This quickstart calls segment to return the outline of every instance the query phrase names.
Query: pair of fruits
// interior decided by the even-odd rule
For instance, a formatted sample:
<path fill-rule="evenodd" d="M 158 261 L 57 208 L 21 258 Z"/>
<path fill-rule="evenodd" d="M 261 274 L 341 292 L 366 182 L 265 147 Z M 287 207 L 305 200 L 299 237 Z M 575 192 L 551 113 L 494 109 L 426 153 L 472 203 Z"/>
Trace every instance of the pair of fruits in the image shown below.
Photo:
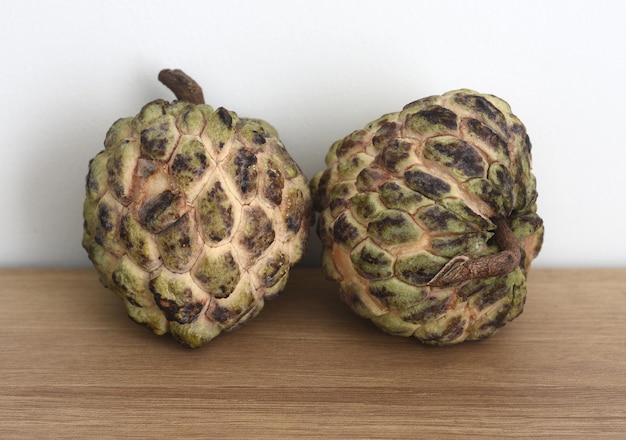
<path fill-rule="evenodd" d="M 386 115 L 334 143 L 326 157 L 327 168 L 308 182 L 269 124 L 261 120 L 242 118 L 223 108 L 214 109 L 204 103 L 201 88 L 180 70 L 163 70 L 158 78 L 175 93 L 177 101 L 156 100 L 143 107 L 137 116 L 118 120 L 107 132 L 103 150 L 90 162 L 86 188 L 83 244 L 104 285 L 120 296 L 132 319 L 159 334 L 171 333 L 181 344 L 197 348 L 219 334 L 245 323 L 262 309 L 265 300 L 277 295 L 285 286 L 291 267 L 301 258 L 306 247 L 313 210 L 318 211 L 317 232 L 323 243 L 322 263 L 325 274 L 339 283 L 341 297 L 357 313 L 391 334 L 414 336 L 425 343 L 442 345 L 485 338 L 522 312 L 526 294 L 526 275 L 542 244 L 543 224 L 536 212 L 536 184 L 531 169 L 531 145 L 524 127 L 503 100 L 469 90 L 460 90 L 415 101 L 396 113 Z"/>

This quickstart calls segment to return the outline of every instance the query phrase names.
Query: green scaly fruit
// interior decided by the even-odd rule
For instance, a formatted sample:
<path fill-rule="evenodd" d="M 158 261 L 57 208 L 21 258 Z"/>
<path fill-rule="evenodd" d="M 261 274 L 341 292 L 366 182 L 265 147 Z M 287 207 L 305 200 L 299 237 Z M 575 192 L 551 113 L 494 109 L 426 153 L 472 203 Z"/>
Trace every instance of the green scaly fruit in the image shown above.
<path fill-rule="evenodd" d="M 158 78 L 174 91 L 178 100 L 171 102 L 157 100 L 146 104 L 136 116 L 120 119 L 109 129 L 104 142 L 104 149 L 91 160 L 86 185 L 83 244 L 104 285 L 121 297 L 130 317 L 159 335 L 170 333 L 185 346 L 198 347 L 215 337 L 223 330 L 234 329 L 259 313 L 265 300 L 278 294 L 286 284 L 290 268 L 302 257 L 308 239 L 311 201 L 306 179 L 270 125 L 260 120 L 242 118 L 222 107 L 215 109 L 205 104 L 200 87 L 180 70 L 163 70 Z"/>
<path fill-rule="evenodd" d="M 327 276 L 339 282 L 341 297 L 357 314 L 372 321 L 384 331 L 396 335 L 413 336 L 425 343 L 441 345 L 486 338 L 522 312 L 526 296 L 526 277 L 532 261 L 540 251 L 544 231 L 541 218 L 537 214 L 535 178 L 531 172 L 531 144 L 524 125 L 511 112 L 509 105 L 497 97 L 468 90 L 459 90 L 411 102 L 399 112 L 385 115 L 333 144 L 326 157 L 327 168 L 312 179 L 310 185 L 315 208 L 318 212 L 317 232 L 323 243 L 323 267 Z"/>

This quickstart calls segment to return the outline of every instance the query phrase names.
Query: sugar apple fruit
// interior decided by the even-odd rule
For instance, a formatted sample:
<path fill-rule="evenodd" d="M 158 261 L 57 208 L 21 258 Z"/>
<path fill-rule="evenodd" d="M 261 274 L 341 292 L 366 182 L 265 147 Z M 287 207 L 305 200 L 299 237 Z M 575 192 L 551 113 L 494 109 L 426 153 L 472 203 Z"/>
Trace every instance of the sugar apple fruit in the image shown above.
<path fill-rule="evenodd" d="M 509 105 L 497 97 L 468 90 L 459 90 L 410 102 L 399 112 L 386 115 L 333 144 L 326 157 L 327 169 L 315 175 L 310 183 L 315 208 L 318 212 L 317 232 L 323 244 L 322 267 L 328 277 L 339 282 L 341 298 L 358 314 L 372 321 L 383 330 L 394 335 L 413 336 L 426 344 L 443 345 L 488 337 L 522 312 L 526 296 L 526 278 L 531 262 L 541 248 L 544 230 L 541 218 L 537 215 L 535 178 L 531 172 L 531 144 L 524 125 L 511 112 Z"/>
<path fill-rule="evenodd" d="M 257 315 L 266 300 L 278 294 L 285 286 L 290 268 L 301 258 L 308 239 L 311 203 L 307 180 L 270 125 L 261 120 L 241 118 L 222 107 L 214 109 L 204 103 L 201 88 L 180 70 L 163 70 L 158 79 L 174 91 L 178 99 L 172 102 L 157 100 L 146 104 L 136 116 L 120 119 L 112 125 L 105 137 L 103 150 L 90 161 L 86 185 L 83 244 L 104 285 L 121 297 L 130 317 L 160 335 L 169 332 L 185 346 L 198 347 L 225 330 L 233 329 Z"/>

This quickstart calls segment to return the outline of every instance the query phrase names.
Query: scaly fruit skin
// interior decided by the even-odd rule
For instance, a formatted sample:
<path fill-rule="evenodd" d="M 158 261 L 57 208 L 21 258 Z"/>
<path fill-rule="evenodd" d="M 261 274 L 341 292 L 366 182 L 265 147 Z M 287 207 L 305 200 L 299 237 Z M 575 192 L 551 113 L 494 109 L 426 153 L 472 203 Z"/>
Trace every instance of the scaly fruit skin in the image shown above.
<path fill-rule="evenodd" d="M 341 298 L 358 314 L 371 320 L 384 331 L 396 335 L 413 336 L 425 343 L 443 345 L 485 338 L 522 313 L 526 295 L 526 277 L 531 261 L 540 252 L 543 236 L 543 224 L 536 212 L 536 182 L 531 170 L 531 145 L 524 126 L 501 99 L 469 90 L 458 90 L 412 102 L 396 113 L 386 115 L 333 144 L 326 157 L 327 170 L 317 174 L 310 182 L 315 208 L 320 212 L 316 230 L 323 243 L 323 269 L 328 277 L 339 282 Z M 438 285 L 433 280 L 459 261 L 493 255 L 502 250 L 495 241 L 496 219 L 504 219 L 512 231 L 520 262 L 508 273 Z"/>
<path fill-rule="evenodd" d="M 136 117 L 117 120 L 107 133 L 103 150 L 90 162 L 84 206 L 84 228 L 83 245 L 101 276 L 102 283 L 121 297 L 131 318 L 159 335 L 169 333 L 186 346 L 198 347 L 225 330 L 233 329 L 253 317 L 262 309 L 265 300 L 279 293 L 286 284 L 290 267 L 300 259 L 307 244 L 311 201 L 306 179 L 279 139 L 274 129 L 263 121 L 239 118 L 235 113 L 222 108 L 214 110 L 209 105 L 157 100 L 146 105 Z"/>

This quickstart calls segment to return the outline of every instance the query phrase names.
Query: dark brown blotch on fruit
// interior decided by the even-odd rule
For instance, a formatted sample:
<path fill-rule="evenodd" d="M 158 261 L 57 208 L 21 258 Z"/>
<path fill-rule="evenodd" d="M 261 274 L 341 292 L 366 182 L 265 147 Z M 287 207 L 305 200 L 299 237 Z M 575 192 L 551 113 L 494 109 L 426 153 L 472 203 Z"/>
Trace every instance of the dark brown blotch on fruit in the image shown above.
<path fill-rule="evenodd" d="M 230 128 L 231 130 L 233 121 L 232 117 L 226 108 L 220 107 L 216 111 L 219 118 L 229 130 Z"/>
<path fill-rule="evenodd" d="M 382 146 L 387 144 L 391 142 L 397 138 L 399 134 L 400 129 L 400 125 L 394 122 L 387 121 L 381 125 L 381 126 L 376 132 L 371 142 L 378 149 Z"/>
<path fill-rule="evenodd" d="M 414 113 L 411 112 L 411 108 L 407 108 L 406 127 L 409 133 L 414 133 L 420 136 L 430 137 L 430 136 L 456 132 L 458 127 L 457 115 L 450 110 L 438 105 L 431 105 Z"/>
<path fill-rule="evenodd" d="M 475 112 L 481 115 L 486 119 L 496 124 L 504 135 L 508 135 L 506 120 L 505 116 L 487 99 L 483 96 L 463 94 L 457 94 L 454 98 L 455 102 L 464 106 L 468 107 Z"/>
<path fill-rule="evenodd" d="M 357 190 L 366 192 L 369 191 L 375 191 L 379 186 L 385 182 L 390 178 L 389 174 L 385 171 L 376 167 L 368 167 L 362 169 L 357 176 L 355 184 Z"/>
<path fill-rule="evenodd" d="M 114 225 L 112 219 L 112 211 L 110 207 L 105 203 L 101 202 L 98 206 L 98 213 L 97 213 L 99 224 L 103 231 L 110 232 L 114 230 Z"/>
<path fill-rule="evenodd" d="M 485 173 L 485 163 L 481 155 L 472 147 L 463 140 L 456 138 L 450 139 L 446 137 L 446 142 L 435 139 L 427 144 L 424 153 L 426 158 L 441 163 L 445 166 L 457 171 L 460 174 L 467 177 L 482 177 Z"/>
<path fill-rule="evenodd" d="M 86 177 L 86 185 L 87 189 L 94 193 L 96 193 L 99 191 L 100 187 L 99 183 L 95 175 L 94 163 L 94 159 L 90 159 L 89 164 L 88 173 Z"/>
<path fill-rule="evenodd" d="M 352 262 L 360 275 L 367 279 L 382 279 L 390 277 L 393 273 L 393 257 L 385 251 L 372 243 L 365 242 L 364 244 L 354 250 L 351 255 Z"/>
<path fill-rule="evenodd" d="M 432 237 L 432 250 L 434 254 L 441 256 L 451 258 L 463 254 L 470 254 L 476 250 L 485 240 L 482 234 L 459 234 L 461 235 L 443 236 L 436 236 Z"/>
<path fill-rule="evenodd" d="M 277 206 L 282 202 L 282 192 L 284 184 L 284 180 L 282 174 L 272 162 L 269 162 L 265 175 L 265 182 L 263 190 L 264 197 L 273 204 Z"/>
<path fill-rule="evenodd" d="M 162 160 L 169 156 L 175 145 L 178 134 L 172 117 L 163 117 L 142 130 L 140 134 L 140 139 L 142 147 L 142 151 L 147 155 L 155 159 Z"/>
<path fill-rule="evenodd" d="M 350 200 L 348 198 L 349 193 L 351 189 L 347 186 L 340 189 L 340 191 L 335 192 L 332 197 L 329 204 L 329 208 L 332 214 L 336 216 L 336 213 L 344 210 L 349 208 L 350 204 Z"/>
<path fill-rule="evenodd" d="M 500 193 L 501 202 L 507 214 L 509 213 L 513 206 L 514 198 L 513 194 L 514 188 L 514 183 L 513 178 L 507 168 L 500 164 L 492 164 L 489 171 L 489 178 L 492 182 L 495 188 L 498 188 L 498 192 Z"/>
<path fill-rule="evenodd" d="M 260 145 L 262 145 L 266 143 L 266 139 L 264 135 L 256 130 L 252 132 L 252 140 L 255 144 Z"/>
<path fill-rule="evenodd" d="M 223 306 L 217 305 L 211 314 L 213 320 L 219 323 L 227 325 L 227 330 L 233 330 L 243 323 L 241 320 L 254 306 L 251 304 L 247 304 L 242 307 L 230 308 Z M 228 320 L 232 322 L 227 324 Z"/>
<path fill-rule="evenodd" d="M 179 207 L 181 196 L 177 195 L 170 191 L 166 190 L 160 194 L 144 202 L 139 210 L 139 222 L 143 225 L 151 232 L 155 233 L 160 231 L 174 223 L 179 218 L 181 213 Z"/>
<path fill-rule="evenodd" d="M 381 201 L 389 208 L 400 209 L 411 212 L 421 205 L 425 203 L 425 197 L 419 193 L 398 185 L 396 182 L 390 181 L 380 186 L 379 192 Z"/>
<path fill-rule="evenodd" d="M 399 278 L 412 284 L 418 286 L 422 285 L 426 285 L 433 277 L 438 271 L 431 270 L 428 268 L 410 268 L 412 269 L 402 270 L 399 273 Z"/>
<path fill-rule="evenodd" d="M 466 321 L 461 316 L 457 316 L 451 319 L 441 335 L 443 340 L 451 341 L 459 337 L 463 334 Z"/>
<path fill-rule="evenodd" d="M 376 199 L 375 195 L 371 193 L 359 193 L 350 198 L 351 211 L 365 224 L 372 220 L 380 213 L 382 208 L 384 208 Z"/>
<path fill-rule="evenodd" d="M 143 268 L 149 267 L 153 262 L 149 253 L 147 233 L 139 228 L 139 225 L 134 222 L 129 214 L 125 214 L 121 219 L 120 228 L 120 239 L 126 248 L 130 257 Z"/>
<path fill-rule="evenodd" d="M 426 298 L 424 303 L 419 306 L 409 310 L 409 312 L 403 315 L 403 320 L 412 323 L 423 323 L 442 314 L 445 309 L 446 301 L 443 301 L 436 298 Z"/>
<path fill-rule="evenodd" d="M 150 127 L 142 131 L 141 136 L 141 142 L 144 149 L 150 152 L 154 156 L 158 157 L 163 156 L 165 152 L 167 147 L 167 139 L 164 137 L 155 135 L 159 128 L 163 130 L 167 129 L 166 125 L 163 124 L 159 127 Z"/>
<path fill-rule="evenodd" d="M 155 298 L 155 302 L 165 315 L 168 321 L 175 321 L 181 324 L 188 324 L 196 320 L 205 305 L 201 302 L 196 302 L 192 300 L 192 296 L 191 289 L 187 288 L 180 292 L 175 292 L 176 298 L 174 299 L 168 298 L 163 295 L 156 289 L 155 285 L 152 281 L 149 285 L 150 290 Z"/>
<path fill-rule="evenodd" d="M 525 128 L 522 124 L 518 123 L 515 123 L 510 126 L 510 131 L 515 134 L 519 136 L 526 136 L 526 132 Z"/>
<path fill-rule="evenodd" d="M 503 327 L 506 323 L 508 314 L 511 308 L 511 305 L 504 303 L 493 318 L 482 324 L 479 329 L 480 332 L 484 332 L 487 331 L 489 335 L 493 330 Z"/>
<path fill-rule="evenodd" d="M 505 297 L 510 293 L 510 289 L 505 285 L 498 287 L 489 286 L 485 289 L 481 291 L 479 295 L 479 299 L 476 303 L 480 311 L 487 307 L 495 303 Z"/>
<path fill-rule="evenodd" d="M 445 265 L 450 259 L 441 257 L 425 252 L 419 252 L 413 255 L 408 255 L 400 257 L 397 262 L 395 268 L 397 276 L 400 280 L 416 286 L 426 285 Z"/>
<path fill-rule="evenodd" d="M 397 139 L 384 147 L 381 152 L 376 158 L 376 163 L 393 172 L 397 172 L 402 163 L 406 161 L 409 157 L 413 144 L 407 141 Z"/>
<path fill-rule="evenodd" d="M 207 156 L 203 153 L 197 152 L 192 155 L 186 155 L 180 154 L 175 157 L 172 163 L 171 170 L 175 173 L 181 173 L 186 172 L 198 176 L 202 175 L 208 164 Z"/>
<path fill-rule="evenodd" d="M 302 226 L 304 219 L 309 217 L 310 213 L 310 203 L 305 198 L 303 193 L 298 189 L 294 189 L 288 194 L 284 203 L 286 206 L 285 222 L 287 227 L 287 230 L 295 234 L 299 232 Z"/>
<path fill-rule="evenodd" d="M 469 229 L 469 226 L 460 218 L 450 211 L 438 205 L 432 205 L 419 211 L 418 218 L 424 223 L 428 230 L 453 233 L 463 232 Z"/>
<path fill-rule="evenodd" d="M 340 244 L 344 245 L 348 245 L 353 244 L 358 240 L 359 236 L 359 230 L 349 221 L 346 213 L 344 212 L 336 219 L 333 225 L 332 230 L 332 234 L 334 241 Z"/>
<path fill-rule="evenodd" d="M 240 148 L 237 153 L 233 161 L 235 182 L 244 196 L 256 191 L 257 187 L 257 158 L 254 153 L 244 148 Z"/>
<path fill-rule="evenodd" d="M 432 199 L 440 199 L 451 192 L 451 186 L 443 180 L 421 170 L 416 168 L 412 168 L 404 173 L 404 177 L 408 187 Z"/>
<path fill-rule="evenodd" d="M 444 127 L 449 130 L 453 131 L 456 130 L 458 125 L 457 120 L 457 115 L 453 111 L 437 105 L 433 105 L 423 110 L 418 111 L 415 116 L 424 119 L 429 125 L 439 125 Z"/>
<path fill-rule="evenodd" d="M 358 149 L 356 148 L 361 148 L 362 144 L 351 138 L 347 138 L 338 145 L 336 149 L 336 154 L 339 159 L 347 156 L 351 154 L 353 150 Z"/>
<path fill-rule="evenodd" d="M 289 267 L 289 261 L 286 255 L 281 252 L 268 258 L 265 267 L 260 272 L 260 277 L 264 287 L 269 288 L 275 285 L 288 273 Z"/>
<path fill-rule="evenodd" d="M 221 306 L 216 306 L 211 315 L 214 321 L 221 323 L 225 322 L 230 318 L 231 314 L 229 309 L 225 307 Z"/>
<path fill-rule="evenodd" d="M 397 244 L 413 242 L 421 236 L 421 232 L 417 226 L 406 213 L 394 210 L 390 210 L 384 212 L 373 221 L 369 223 L 367 231 L 370 235 L 380 242 L 387 244 Z"/>
<path fill-rule="evenodd" d="M 470 132 L 479 139 L 486 143 L 488 145 L 495 151 L 507 157 L 509 156 L 508 144 L 493 130 L 478 120 L 476 119 L 469 119 L 467 122 L 467 126 Z"/>

